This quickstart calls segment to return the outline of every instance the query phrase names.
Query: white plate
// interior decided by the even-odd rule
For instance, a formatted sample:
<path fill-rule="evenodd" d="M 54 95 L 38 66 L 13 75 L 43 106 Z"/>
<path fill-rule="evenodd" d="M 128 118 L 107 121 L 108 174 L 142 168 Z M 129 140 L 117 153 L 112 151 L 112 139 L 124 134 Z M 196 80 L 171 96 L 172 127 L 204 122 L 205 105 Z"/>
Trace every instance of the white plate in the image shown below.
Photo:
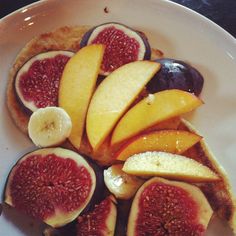
<path fill-rule="evenodd" d="M 219 161 L 228 173 L 234 192 L 236 192 L 236 177 L 234 173 L 236 164 L 236 147 L 235 143 L 236 135 L 236 40 L 229 34 L 212 22 L 192 11 L 168 1 L 142 0 L 101 0 L 97 1 L 91 0 L 48 0 L 34 4 L 19 10 L 0 21 L 0 50 L 1 54 L 0 69 L 1 73 L 0 84 L 0 151 L 0 193 L 2 194 L 6 178 L 11 168 L 20 156 L 33 148 L 30 142 L 14 125 L 5 106 L 5 93 L 8 71 L 18 51 L 22 48 L 24 44 L 34 36 L 64 25 L 81 25 L 85 24 L 94 25 L 110 21 L 120 22 L 144 31 L 150 40 L 151 45 L 161 49 L 165 52 L 165 56 L 185 60 L 196 66 L 206 79 L 202 95 L 205 105 L 198 109 L 191 120 L 204 136 Z M 28 218 L 21 215 L 13 210 L 5 210 L 0 219 L 1 235 L 19 236 L 24 235 L 41 235 L 42 226 Z M 218 220 L 210 226 L 207 235 L 221 236 L 231 236 L 230 230 Z M 103 12 L 106 6 L 109 13 Z"/>

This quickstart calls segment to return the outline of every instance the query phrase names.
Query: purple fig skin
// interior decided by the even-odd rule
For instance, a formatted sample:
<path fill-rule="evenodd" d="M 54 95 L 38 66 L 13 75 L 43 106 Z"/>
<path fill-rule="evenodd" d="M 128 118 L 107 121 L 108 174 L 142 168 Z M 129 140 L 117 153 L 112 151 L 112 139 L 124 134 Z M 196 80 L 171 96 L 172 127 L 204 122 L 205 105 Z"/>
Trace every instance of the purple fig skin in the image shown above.
<path fill-rule="evenodd" d="M 122 25 L 124 27 L 128 29 L 137 33 L 140 37 L 142 40 L 145 46 L 145 52 L 143 60 L 150 60 L 151 56 L 151 48 L 147 38 L 144 33 L 135 30 L 123 24 L 122 24 L 115 22 L 110 22 L 106 23 L 103 24 L 99 25 L 98 25 L 92 28 L 84 34 L 84 35 L 80 43 L 80 46 L 81 48 L 87 46 L 88 40 L 89 42 L 90 37 L 94 30 L 98 27 L 107 25 L 112 24 Z"/>
<path fill-rule="evenodd" d="M 147 86 L 147 90 L 151 93 L 156 93 L 156 92 L 168 89 L 178 89 L 193 93 L 197 96 L 201 93 L 203 87 L 204 81 L 204 79 L 200 72 L 198 71 L 192 66 L 182 61 L 174 59 L 167 58 L 164 58 L 155 60 L 157 62 L 161 64 L 161 68 L 148 83 Z"/>
<path fill-rule="evenodd" d="M 103 168 L 96 163 L 95 161 L 88 157 L 84 157 L 84 158 L 93 169 L 95 173 L 96 177 L 96 185 L 93 196 L 88 204 L 81 213 L 80 215 L 82 215 L 92 211 L 95 205 L 100 203 L 104 198 L 105 192 L 105 186 L 103 174 L 104 168 Z"/>
<path fill-rule="evenodd" d="M 117 218 L 115 234 L 116 236 L 125 235 L 126 235 L 127 227 L 128 218 L 130 209 L 131 208 L 132 200 L 134 199 L 124 200 L 117 199 L 118 204 L 117 205 Z"/>
<path fill-rule="evenodd" d="M 45 236 L 69 236 L 67 235 L 72 236 L 76 236 L 76 225 L 77 223 L 75 219 L 74 221 L 62 227 L 58 228 L 56 228 L 48 227 L 44 229 L 43 234 Z"/>

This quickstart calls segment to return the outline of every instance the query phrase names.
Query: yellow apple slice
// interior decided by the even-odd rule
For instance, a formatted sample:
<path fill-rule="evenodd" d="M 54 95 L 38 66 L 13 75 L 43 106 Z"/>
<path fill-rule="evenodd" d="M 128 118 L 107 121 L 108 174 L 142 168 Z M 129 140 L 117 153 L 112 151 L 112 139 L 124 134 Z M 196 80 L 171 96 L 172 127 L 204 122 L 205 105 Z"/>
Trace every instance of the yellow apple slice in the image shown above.
<path fill-rule="evenodd" d="M 124 161 L 129 157 L 136 154 L 148 151 L 160 151 L 173 153 L 180 154 L 187 150 L 202 139 L 202 137 L 196 134 L 187 131 L 173 130 L 162 130 L 160 131 L 156 131 L 141 135 L 134 138 L 123 146 L 120 149 L 116 155 L 116 159 Z"/>
<path fill-rule="evenodd" d="M 95 92 L 93 96 L 88 110 L 86 126 L 88 138 L 91 145 L 93 149 L 97 149 L 102 143 L 109 134 L 119 119 L 124 113 L 144 87 L 146 84 L 154 75 L 160 68 L 160 64 L 155 62 L 147 61 L 136 61 L 122 66 L 111 73 L 100 85 Z"/>
<path fill-rule="evenodd" d="M 211 169 L 192 159 L 180 155 L 163 152 L 157 152 L 147 152 L 133 155 L 126 160 L 122 169 L 124 172 L 138 176 L 154 176 L 165 177 L 178 180 L 183 180 L 193 182 L 200 182 L 215 181 L 219 179 L 218 175 L 214 173 Z"/>
<path fill-rule="evenodd" d="M 79 149 L 84 129 L 85 124 L 85 120 L 88 107 L 91 97 L 95 88 L 96 82 L 102 61 L 104 52 L 104 45 L 94 44 L 85 47 L 81 49 L 69 60 L 64 69 L 60 83 L 59 94 L 59 106 L 63 108 L 69 115 L 72 121 L 72 130 L 69 139 L 73 146 Z"/>
<path fill-rule="evenodd" d="M 114 131 L 112 136 L 111 143 L 113 145 L 133 136 L 146 129 L 160 122 L 171 118 L 189 112 L 193 110 L 202 104 L 202 102 L 199 98 L 192 94 L 181 90 L 174 89 L 170 90 L 166 90 L 156 93 L 145 98 L 128 111 L 122 118 L 117 125 Z"/>

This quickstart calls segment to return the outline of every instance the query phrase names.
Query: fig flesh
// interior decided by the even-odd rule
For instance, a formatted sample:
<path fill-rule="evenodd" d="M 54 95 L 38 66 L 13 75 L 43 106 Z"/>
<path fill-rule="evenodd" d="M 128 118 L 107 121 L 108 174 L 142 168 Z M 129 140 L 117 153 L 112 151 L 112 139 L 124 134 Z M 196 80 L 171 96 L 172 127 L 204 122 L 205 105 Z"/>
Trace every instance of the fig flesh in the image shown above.
<path fill-rule="evenodd" d="M 156 93 L 156 92 L 168 89 L 178 89 L 193 93 L 197 96 L 201 93 L 204 81 L 204 80 L 202 76 L 199 71 L 190 65 L 182 61 L 168 58 L 164 58 L 155 60 L 157 62 L 161 64 L 161 68 L 159 72 L 157 72 L 155 76 L 151 79 L 147 85 L 147 88 L 150 93 Z"/>
<path fill-rule="evenodd" d="M 21 103 L 26 109 L 31 111 L 35 111 L 39 108 L 50 106 L 58 106 L 58 95 L 59 85 L 62 73 L 64 68 L 70 57 L 72 57 L 74 53 L 69 51 L 50 51 L 48 52 L 41 53 L 33 57 L 24 64 L 17 73 L 15 80 L 15 90 L 18 98 Z"/>
<path fill-rule="evenodd" d="M 78 219 L 77 230 L 77 236 L 86 236 L 90 235 L 90 236 L 94 235 L 99 236 L 113 236 L 114 234 L 117 214 L 116 201 L 113 196 L 109 196 L 98 205 L 95 206 L 94 210 L 90 213 L 86 215 L 80 217 L 79 215 Z"/>
<path fill-rule="evenodd" d="M 198 236 L 203 235 L 206 229 L 213 212 L 203 193 L 195 186 L 181 182 L 171 181 L 156 177 L 147 181 L 138 191 L 133 201 L 129 217 L 127 236 L 140 235 L 153 235 L 157 236 L 168 235 L 172 236 L 177 235 L 185 236 L 194 235 Z"/>
<path fill-rule="evenodd" d="M 81 155 L 69 150 L 60 148 L 43 148 L 30 153 L 21 158 L 11 171 L 7 182 L 5 194 L 5 202 L 20 211 L 32 217 L 43 221 L 53 227 L 60 227 L 74 220 L 88 204 L 94 192 L 96 184 L 96 179 L 94 171 Z"/>
<path fill-rule="evenodd" d="M 100 74 L 107 75 L 119 67 L 130 62 L 138 60 L 149 60 L 151 56 L 151 49 L 148 41 L 146 37 L 143 33 L 138 32 L 122 24 L 112 22 L 99 25 L 89 30 L 83 37 L 79 46 L 83 47 L 90 44 L 104 44 L 106 47 Z"/>

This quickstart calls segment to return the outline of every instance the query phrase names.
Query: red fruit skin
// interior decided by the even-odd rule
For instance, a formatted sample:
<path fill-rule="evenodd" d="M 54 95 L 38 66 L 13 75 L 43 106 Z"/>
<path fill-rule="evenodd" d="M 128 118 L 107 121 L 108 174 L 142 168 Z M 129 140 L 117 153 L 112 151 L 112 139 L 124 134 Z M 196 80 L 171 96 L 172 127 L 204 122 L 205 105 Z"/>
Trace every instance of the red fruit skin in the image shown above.
<path fill-rule="evenodd" d="M 111 231 L 111 227 L 109 219 L 111 217 L 113 218 L 112 222 L 113 226 L 112 227 L 114 231 L 116 220 L 116 208 L 114 204 L 114 198 L 110 196 L 111 197 L 108 197 L 104 200 L 98 205 L 96 205 L 93 211 L 87 215 L 79 216 L 77 222 L 77 236 L 103 236 L 114 235 Z M 115 208 L 115 213 L 114 211 Z"/>

